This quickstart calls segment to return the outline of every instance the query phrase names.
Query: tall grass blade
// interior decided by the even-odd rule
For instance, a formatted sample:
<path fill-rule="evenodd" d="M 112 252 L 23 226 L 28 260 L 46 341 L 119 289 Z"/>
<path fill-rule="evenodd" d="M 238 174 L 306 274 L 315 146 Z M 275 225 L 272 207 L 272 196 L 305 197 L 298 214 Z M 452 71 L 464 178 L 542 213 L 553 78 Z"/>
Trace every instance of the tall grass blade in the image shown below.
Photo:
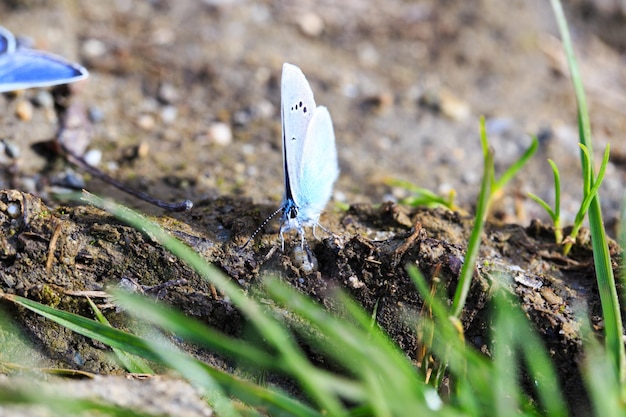
<path fill-rule="evenodd" d="M 606 346 L 612 358 L 614 369 L 621 384 L 626 390 L 626 358 L 622 333 L 622 320 L 606 235 L 602 218 L 601 207 L 599 196 L 595 195 L 589 206 L 589 221 L 592 238 L 593 253 L 597 279 L 605 324 Z M 576 61 L 567 23 L 560 0 L 551 0 L 551 4 L 555 14 L 567 59 L 576 96 L 580 141 L 587 149 L 592 156 L 593 154 L 590 122 L 582 80 Z M 588 160 L 589 168 L 581 150 L 581 157 L 583 165 L 583 172 L 590 172 L 591 179 L 593 179 L 593 162 L 591 158 Z M 586 183 L 586 189 L 591 188 Z"/>

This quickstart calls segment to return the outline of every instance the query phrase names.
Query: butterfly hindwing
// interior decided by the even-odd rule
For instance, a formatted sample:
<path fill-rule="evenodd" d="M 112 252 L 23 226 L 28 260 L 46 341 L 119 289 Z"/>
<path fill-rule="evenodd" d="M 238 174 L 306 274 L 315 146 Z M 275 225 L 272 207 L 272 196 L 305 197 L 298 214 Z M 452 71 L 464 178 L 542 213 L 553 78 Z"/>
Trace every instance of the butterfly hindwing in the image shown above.
<path fill-rule="evenodd" d="M 331 197 L 333 185 L 339 175 L 339 171 L 333 126 L 331 117 L 326 107 L 319 106 L 314 112 L 308 127 L 302 150 L 302 156 L 299 175 L 300 213 L 301 220 L 305 223 L 317 223 L 319 216 Z"/>

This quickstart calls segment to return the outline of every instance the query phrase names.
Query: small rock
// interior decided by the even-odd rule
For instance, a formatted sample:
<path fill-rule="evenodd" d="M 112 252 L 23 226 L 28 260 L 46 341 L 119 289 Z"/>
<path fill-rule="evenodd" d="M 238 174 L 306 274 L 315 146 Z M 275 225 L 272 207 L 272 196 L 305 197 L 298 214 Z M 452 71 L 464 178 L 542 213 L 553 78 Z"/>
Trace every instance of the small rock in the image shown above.
<path fill-rule="evenodd" d="M 13 142 L 5 139 L 1 141 L 4 146 L 4 151 L 7 156 L 12 159 L 17 159 L 20 155 L 20 149 L 18 145 L 17 145 Z"/>
<path fill-rule="evenodd" d="M 318 37 L 323 32 L 324 28 L 324 23 L 321 17 L 315 13 L 309 12 L 302 15 L 298 17 L 297 22 L 299 28 L 304 35 L 312 37 Z"/>
<path fill-rule="evenodd" d="M 318 263 L 317 259 L 314 254 L 307 249 L 305 249 L 301 246 L 297 245 L 299 246 L 294 247 L 292 254 L 292 259 L 295 266 L 300 269 L 305 273 L 308 274 L 318 269 Z"/>
<path fill-rule="evenodd" d="M 440 108 L 443 115 L 455 121 L 460 121 L 466 119 L 470 116 L 470 109 L 468 104 L 457 97 L 450 92 L 446 90 L 442 90 L 440 93 Z"/>
<path fill-rule="evenodd" d="M 382 112 L 388 109 L 392 106 L 394 102 L 394 98 L 392 93 L 388 92 L 383 92 L 378 94 L 372 95 L 364 98 L 361 103 L 362 110 L 371 111 Z"/>
<path fill-rule="evenodd" d="M 458 121 L 466 119 L 470 114 L 470 109 L 468 104 L 457 97 L 447 90 L 443 89 L 439 91 L 427 91 L 420 97 L 419 104 L 432 110 L 440 112 L 445 116 L 453 120 Z"/>
<path fill-rule="evenodd" d="M 35 96 L 34 99 L 34 104 L 40 107 L 45 108 L 53 108 L 54 104 L 54 99 L 48 90 L 39 90 Z"/>
<path fill-rule="evenodd" d="M 232 131 L 229 125 L 225 123 L 221 122 L 217 122 L 209 126 L 208 133 L 209 139 L 216 144 L 222 146 L 226 146 L 232 144 Z"/>
<path fill-rule="evenodd" d="M 84 189 L 86 186 L 85 182 L 82 176 L 81 176 L 72 170 L 68 168 L 60 177 L 57 185 L 59 185 L 63 187 L 67 187 L 73 189 Z"/>
<path fill-rule="evenodd" d="M 101 57 L 106 53 L 107 49 L 106 44 L 98 39 L 91 38 L 86 40 L 82 45 L 82 52 L 86 57 L 91 58 Z"/>
<path fill-rule="evenodd" d="M 94 167 L 99 165 L 102 159 L 102 151 L 101 151 L 97 149 L 91 149 L 84 154 L 83 158 L 90 166 L 94 166 Z"/>
<path fill-rule="evenodd" d="M 259 118 L 267 119 L 273 117 L 275 113 L 275 108 L 273 104 L 269 101 L 267 100 L 263 100 L 259 101 L 255 108 L 257 114 Z"/>
<path fill-rule="evenodd" d="M 156 123 L 154 118 L 152 115 L 148 114 L 142 114 L 144 115 L 140 115 L 136 122 L 139 127 L 144 130 L 148 131 L 153 129 Z"/>
<path fill-rule="evenodd" d="M 98 123 L 103 121 L 104 119 L 104 113 L 101 108 L 100 108 L 96 106 L 90 106 L 88 110 L 88 116 L 91 122 L 94 123 Z"/>
<path fill-rule="evenodd" d="M 17 102 L 16 107 L 16 115 L 20 120 L 27 121 L 31 121 L 33 114 L 33 106 L 31 102 L 24 99 L 22 99 Z"/>
<path fill-rule="evenodd" d="M 21 214 L 21 208 L 19 204 L 15 203 L 11 203 L 7 205 L 7 209 L 6 210 L 10 217 L 14 219 L 20 216 Z"/>
<path fill-rule="evenodd" d="M 170 124 L 172 123 L 176 120 L 177 114 L 177 108 L 168 104 L 161 109 L 160 113 L 160 117 L 164 124 Z"/>
<path fill-rule="evenodd" d="M 152 37 L 152 42 L 156 45 L 162 46 L 169 45 L 173 43 L 175 39 L 175 32 L 170 28 L 158 28 L 153 32 Z"/>
<path fill-rule="evenodd" d="M 379 59 L 380 57 L 378 52 L 374 46 L 368 43 L 365 43 L 358 48 L 358 57 L 361 64 L 368 67 L 374 67 L 379 64 Z"/>
<path fill-rule="evenodd" d="M 159 88 L 157 95 L 158 100 L 166 104 L 171 104 L 175 102 L 179 99 L 179 94 L 176 88 L 172 84 L 168 83 L 162 83 Z"/>
<path fill-rule="evenodd" d="M 19 189 L 24 192 L 34 194 L 36 194 L 38 190 L 37 181 L 35 178 L 29 177 L 21 177 L 19 180 Z"/>
<path fill-rule="evenodd" d="M 139 158 L 144 158 L 149 154 L 150 148 L 148 142 L 143 141 L 137 146 L 136 151 L 136 157 Z"/>

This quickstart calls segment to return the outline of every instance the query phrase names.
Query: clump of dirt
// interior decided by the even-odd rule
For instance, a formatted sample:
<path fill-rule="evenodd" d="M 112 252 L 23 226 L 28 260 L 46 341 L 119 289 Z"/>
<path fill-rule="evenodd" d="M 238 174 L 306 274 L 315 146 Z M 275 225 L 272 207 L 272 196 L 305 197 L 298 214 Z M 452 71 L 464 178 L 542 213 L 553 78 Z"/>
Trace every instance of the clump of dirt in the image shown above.
<path fill-rule="evenodd" d="M 294 260 L 292 248 L 300 248 L 300 239 L 289 240 L 284 254 L 275 234 L 260 236 L 255 243 L 242 248 L 241 242 L 251 233 L 261 210 L 253 210 L 247 200 L 219 199 L 204 202 L 197 210 L 214 214 L 200 217 L 197 213 L 179 213 L 154 219 L 171 233 L 193 247 L 246 289 L 253 289 L 267 273 L 279 277 L 328 308 L 341 310 L 333 304 L 333 289 L 343 288 L 370 313 L 376 311 L 376 320 L 407 355 L 414 358 L 420 345 L 414 330 L 401 319 L 408 311 L 419 312 L 423 302 L 405 269 L 407 265 L 416 265 L 441 295 L 452 297 L 462 266 L 466 242 L 471 229 L 471 219 L 445 210 L 408 209 L 389 203 L 376 208 L 368 205 L 353 206 L 346 212 L 329 214 L 326 220 L 333 225 L 333 234 L 320 241 L 308 237 L 307 244 L 319 268 L 306 273 Z M 2 294 L 17 294 L 65 310 L 88 316 L 92 315 L 84 296 L 129 282 L 134 283 L 136 290 L 152 296 L 230 335 L 241 335 L 246 321 L 217 290 L 148 237 L 95 208 L 85 206 L 49 208 L 37 197 L 14 190 L 0 192 L 1 263 L 0 280 Z M 489 330 L 489 299 L 493 286 L 504 287 L 518 295 L 523 310 L 541 336 L 559 369 L 560 382 L 571 404 L 580 404 L 584 398 L 578 364 L 582 357 L 579 329 L 575 314 L 583 306 L 593 318 L 601 316 L 589 242 L 578 242 L 571 257 L 562 257 L 553 241 L 552 230 L 536 222 L 529 227 L 489 224 L 483 236 L 483 244 L 462 321 L 467 340 L 482 352 L 489 353 L 491 337 Z M 5 306 L 36 348 L 42 364 L 111 375 L 123 371 L 109 359 L 106 347 L 49 322 L 30 312 L 10 305 Z M 217 366 L 230 370 L 228 362 L 208 352 L 197 352 L 194 348 L 191 352 Z M 123 313 L 108 309 L 108 315 L 115 325 L 127 326 Z M 222 237 L 194 231 L 203 229 L 223 232 Z M 618 257 L 617 249 L 612 246 L 614 259 Z"/>

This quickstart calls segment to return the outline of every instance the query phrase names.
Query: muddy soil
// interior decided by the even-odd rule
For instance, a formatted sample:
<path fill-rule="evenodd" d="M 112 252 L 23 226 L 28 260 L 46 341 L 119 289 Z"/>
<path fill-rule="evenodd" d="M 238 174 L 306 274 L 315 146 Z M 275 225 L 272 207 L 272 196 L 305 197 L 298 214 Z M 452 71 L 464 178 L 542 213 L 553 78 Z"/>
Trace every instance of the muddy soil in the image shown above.
<path fill-rule="evenodd" d="M 540 138 L 540 151 L 494 205 L 463 322 L 468 342 L 489 354 L 488 300 L 495 281 L 513 290 L 556 361 L 562 386 L 574 414 L 585 415 L 588 410 L 578 369 L 581 350 L 574 306 L 585 305 L 598 330 L 603 329 L 589 241 L 584 234 L 568 258 L 560 256 L 551 231 L 540 208 L 526 197 L 528 190 L 551 201 L 553 186 L 547 158 L 554 159 L 562 171 L 564 223 L 573 220 L 581 192 L 573 96 L 548 2 L 449 1 L 441 2 L 360 1 L 334 2 L 214 2 L 210 1 L 84 2 L 21 1 L 0 4 L 0 23 L 16 34 L 31 37 L 35 45 L 85 63 L 92 76 L 67 91 L 30 91 L 0 97 L 0 133 L 3 143 L 0 202 L 0 283 L 3 293 L 21 295 L 81 314 L 91 314 L 80 291 L 101 291 L 127 281 L 136 282 L 143 290 L 229 334 L 240 334 L 244 321 L 234 308 L 205 282 L 148 238 L 101 211 L 78 204 L 60 204 L 57 194 L 78 185 L 147 213 L 247 289 L 268 274 L 277 275 L 331 308 L 328 296 L 336 286 L 345 289 L 370 312 L 377 305 L 377 320 L 412 358 L 418 346 L 413 333 L 398 320 L 406 309 L 420 309 L 421 302 L 403 267 L 415 263 L 430 281 L 435 275 L 451 293 L 457 281 L 472 219 L 443 210 L 410 209 L 394 203 L 410 193 L 388 184 L 389 179 L 403 179 L 444 194 L 455 189 L 459 206 L 471 212 L 481 177 L 482 157 L 478 137 L 478 116 L 485 114 L 498 171 L 521 156 L 534 134 Z M 288 238 L 286 251 L 281 253 L 276 222 L 270 223 L 245 250 L 239 248 L 280 202 L 282 191 L 279 72 L 284 61 L 298 64 L 308 77 L 318 103 L 328 106 L 334 121 L 341 171 L 332 202 L 320 221 L 333 235 L 306 238 L 319 267 L 306 273 L 292 255 L 297 239 Z M 597 156 L 608 142 L 613 154 L 601 192 L 606 221 L 613 233 L 623 195 L 626 118 L 626 84 L 620 11 L 575 1 L 568 10 L 589 96 Z M 5 303 L 4 308 L 31 343 L 6 354 L 37 366 L 76 369 L 104 375 L 123 374 L 104 347 Z M 135 188 L 173 202 L 189 198 L 196 204 L 189 213 L 168 213 L 135 199 L 84 173 L 45 147 L 32 145 L 55 138 L 68 108 L 82 123 L 66 135 L 81 153 L 87 148 L 103 155 L 99 168 Z M 215 365 L 228 368 L 229 364 L 208 352 L 194 352 Z M 124 323 L 123 314 L 110 310 L 110 321 Z"/>

